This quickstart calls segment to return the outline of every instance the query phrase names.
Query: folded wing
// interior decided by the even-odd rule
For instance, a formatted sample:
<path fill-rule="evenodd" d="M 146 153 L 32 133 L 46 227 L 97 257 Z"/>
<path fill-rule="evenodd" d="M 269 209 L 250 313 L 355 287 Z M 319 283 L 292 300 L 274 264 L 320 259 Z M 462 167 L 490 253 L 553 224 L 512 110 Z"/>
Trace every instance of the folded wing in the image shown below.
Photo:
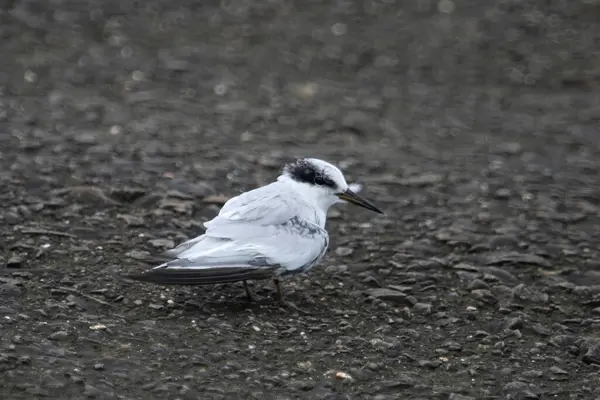
<path fill-rule="evenodd" d="M 190 240 L 165 253 L 174 259 L 130 278 L 142 281 L 163 284 L 194 285 L 233 282 L 247 280 L 269 279 L 284 273 L 299 271 L 317 260 L 323 255 L 328 243 L 327 233 L 317 225 L 298 217 L 307 211 L 305 205 L 292 197 L 282 195 L 280 190 L 270 187 L 276 183 L 243 194 L 230 200 L 221 210 L 218 216 L 205 224 L 206 230 L 205 234 Z"/>

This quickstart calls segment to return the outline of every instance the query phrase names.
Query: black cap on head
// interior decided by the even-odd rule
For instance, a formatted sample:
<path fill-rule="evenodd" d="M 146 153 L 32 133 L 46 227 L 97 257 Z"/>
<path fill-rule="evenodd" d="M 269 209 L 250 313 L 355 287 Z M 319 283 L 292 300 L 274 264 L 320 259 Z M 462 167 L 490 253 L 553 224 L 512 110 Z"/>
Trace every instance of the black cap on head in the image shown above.
<path fill-rule="evenodd" d="M 329 188 L 336 189 L 337 185 L 331 177 L 327 176 L 323 169 L 306 159 L 300 159 L 285 165 L 284 169 L 284 173 L 295 181 L 313 185 L 329 187 Z"/>

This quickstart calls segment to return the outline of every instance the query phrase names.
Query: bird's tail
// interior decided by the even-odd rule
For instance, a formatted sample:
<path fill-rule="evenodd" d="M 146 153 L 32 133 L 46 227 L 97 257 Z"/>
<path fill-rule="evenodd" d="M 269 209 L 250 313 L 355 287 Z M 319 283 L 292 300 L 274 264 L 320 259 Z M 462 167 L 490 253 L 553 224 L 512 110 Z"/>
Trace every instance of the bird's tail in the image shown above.
<path fill-rule="evenodd" d="M 167 285 L 197 285 L 227 283 L 249 280 L 259 280 L 274 278 L 275 267 L 263 267 L 251 266 L 246 264 L 209 267 L 204 266 L 200 267 L 194 267 L 192 266 L 175 268 L 164 265 L 147 270 L 139 274 L 126 275 L 126 278 L 144 282 Z"/>

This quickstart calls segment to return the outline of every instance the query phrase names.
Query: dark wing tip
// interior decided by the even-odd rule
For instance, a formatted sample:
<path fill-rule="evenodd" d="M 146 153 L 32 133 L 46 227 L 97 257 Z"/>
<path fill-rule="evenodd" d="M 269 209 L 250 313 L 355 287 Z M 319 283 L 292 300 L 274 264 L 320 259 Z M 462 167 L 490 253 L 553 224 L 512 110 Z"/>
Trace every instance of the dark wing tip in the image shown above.
<path fill-rule="evenodd" d="M 157 278 L 156 274 L 152 274 L 152 270 L 148 270 L 141 273 L 134 274 L 130 274 L 122 275 L 123 280 L 124 279 L 137 281 L 144 282 L 156 283 Z"/>
<path fill-rule="evenodd" d="M 270 267 L 250 267 L 246 266 L 234 267 L 198 269 L 190 268 L 173 269 L 169 268 L 157 268 L 148 270 L 138 274 L 127 275 L 126 278 L 138 281 L 157 284 L 170 285 L 202 285 L 207 284 L 230 283 L 247 280 L 267 279 L 273 276 L 274 269 Z"/>
<path fill-rule="evenodd" d="M 180 285 L 191 284 L 198 284 L 198 279 L 191 274 L 181 273 L 178 271 L 169 270 L 165 269 L 153 269 L 147 270 L 141 273 L 125 275 L 124 278 L 142 282 L 160 284 L 176 284 Z"/>

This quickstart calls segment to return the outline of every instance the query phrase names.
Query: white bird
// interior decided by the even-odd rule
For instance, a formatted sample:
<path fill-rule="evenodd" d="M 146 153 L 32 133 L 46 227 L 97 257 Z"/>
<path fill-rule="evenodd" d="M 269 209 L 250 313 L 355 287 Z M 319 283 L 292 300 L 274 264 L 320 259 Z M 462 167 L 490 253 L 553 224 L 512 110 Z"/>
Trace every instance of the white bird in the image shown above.
<path fill-rule="evenodd" d="M 206 230 L 204 234 L 187 241 L 164 253 L 174 259 L 137 275 L 129 275 L 132 279 L 160 284 L 185 285 L 215 284 L 243 281 L 248 297 L 252 300 L 252 295 L 247 285 L 247 280 L 274 279 L 278 301 L 284 303 L 279 278 L 309 271 L 322 259 L 328 247 L 329 237 L 325 227 L 327 212 L 332 205 L 342 202 L 351 203 L 382 214 L 380 209 L 351 190 L 342 173 L 337 167 L 323 160 L 306 157 L 285 165 L 281 174 L 276 181 L 262 187 L 240 194 L 226 202 L 216 217 L 204 224 Z"/>

